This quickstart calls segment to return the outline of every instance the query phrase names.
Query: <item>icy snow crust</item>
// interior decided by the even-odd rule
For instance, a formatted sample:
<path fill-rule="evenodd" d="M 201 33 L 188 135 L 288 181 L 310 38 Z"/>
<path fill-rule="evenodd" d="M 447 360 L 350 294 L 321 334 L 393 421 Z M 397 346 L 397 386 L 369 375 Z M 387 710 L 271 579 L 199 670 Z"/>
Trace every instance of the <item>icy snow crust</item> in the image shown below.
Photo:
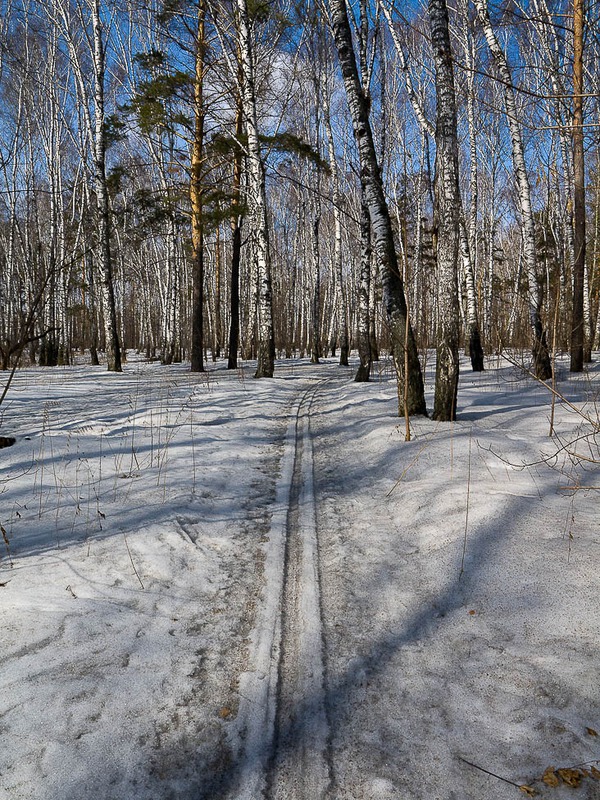
<path fill-rule="evenodd" d="M 443 425 L 421 417 L 411 420 L 411 442 L 404 442 L 404 422 L 396 417 L 396 385 L 385 363 L 370 384 L 354 384 L 353 373 L 328 360 L 319 366 L 300 361 L 278 363 L 275 379 L 252 381 L 252 364 L 234 373 L 213 364 L 205 375 L 192 375 L 186 366 L 164 367 L 130 359 L 122 376 L 89 366 L 20 370 L 1 410 L 1 434 L 17 436 L 17 445 L 0 451 L 0 775 L 0 797 L 10 800 L 192 800 L 241 796 L 240 780 L 251 753 L 261 753 L 250 768 L 269 771 L 273 711 L 255 705 L 274 701 L 272 689 L 261 694 L 259 667 L 277 674 L 281 574 L 291 471 L 291 417 L 311 386 L 309 425 L 312 463 L 301 467 L 313 480 L 324 673 L 323 698 L 327 719 L 328 798 L 355 800 L 485 800 L 523 797 L 517 787 L 527 783 L 543 798 L 600 798 L 600 782 L 585 776 L 577 789 L 540 782 L 546 767 L 600 766 L 600 651 L 598 451 L 589 423 L 562 402 L 556 409 L 556 436 L 549 438 L 550 393 L 504 361 L 489 361 L 485 374 L 461 373 L 458 422 Z M 596 421 L 600 374 L 571 376 L 559 366 L 560 391 Z M 259 777 L 257 791 L 278 789 Z"/>

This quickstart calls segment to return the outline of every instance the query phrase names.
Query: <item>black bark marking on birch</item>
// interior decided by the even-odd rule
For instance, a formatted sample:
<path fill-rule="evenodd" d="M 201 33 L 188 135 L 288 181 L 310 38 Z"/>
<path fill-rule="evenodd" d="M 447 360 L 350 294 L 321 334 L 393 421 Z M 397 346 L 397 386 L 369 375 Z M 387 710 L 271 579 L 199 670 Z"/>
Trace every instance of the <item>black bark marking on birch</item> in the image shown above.
<path fill-rule="evenodd" d="M 248 193 L 254 228 L 254 256 L 256 263 L 259 287 L 257 309 L 258 330 L 256 378 L 272 377 L 274 372 L 275 351 L 272 298 L 270 251 L 266 203 L 265 173 L 260 146 L 254 77 L 254 52 L 250 32 L 250 24 L 247 4 L 246 0 L 237 0 L 238 45 L 242 82 L 242 105 L 247 137 L 247 153 Z"/>
<path fill-rule="evenodd" d="M 369 119 L 369 109 L 359 77 L 352 40 L 352 35 L 344 0 L 331 0 L 330 7 L 332 26 L 358 150 L 361 168 L 361 180 L 364 186 L 373 233 L 374 246 L 379 258 L 382 286 L 398 383 L 398 396 L 404 396 L 406 387 L 406 410 L 408 414 L 426 414 L 426 408 L 422 373 L 415 341 L 410 323 L 406 335 L 408 314 L 401 275 L 395 249 L 394 236 Z M 405 408 L 401 404 L 398 415 L 404 416 Z"/>
<path fill-rule="evenodd" d="M 100 14 L 100 0 L 93 0 L 92 12 L 94 59 L 93 57 L 95 120 L 94 143 L 94 182 L 97 206 L 98 259 L 105 330 L 107 365 L 109 371 L 122 372 L 121 349 L 118 333 L 115 295 L 114 288 L 110 233 L 111 226 L 106 175 L 106 151 L 104 85 L 106 74 L 105 51 L 106 47 L 103 41 L 103 26 Z"/>
<path fill-rule="evenodd" d="M 452 422 L 456 417 L 456 410 L 459 374 L 459 318 L 457 265 L 458 261 L 461 206 L 459 189 L 457 121 L 453 69 L 451 60 L 448 12 L 445 0 L 429 0 L 429 15 L 431 35 L 435 54 L 435 77 L 437 104 L 436 115 L 436 153 L 434 217 L 438 280 L 438 300 L 439 308 L 435 395 L 433 419 Z"/>

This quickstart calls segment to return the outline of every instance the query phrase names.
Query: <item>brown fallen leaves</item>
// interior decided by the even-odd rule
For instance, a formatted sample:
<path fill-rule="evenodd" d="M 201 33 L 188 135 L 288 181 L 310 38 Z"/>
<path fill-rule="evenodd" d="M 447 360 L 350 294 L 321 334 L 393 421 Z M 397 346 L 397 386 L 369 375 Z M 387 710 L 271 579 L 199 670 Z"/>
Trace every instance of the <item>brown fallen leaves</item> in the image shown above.
<path fill-rule="evenodd" d="M 577 768 L 557 768 L 550 766 L 544 772 L 540 780 L 547 786 L 555 788 L 561 785 L 566 785 L 572 788 L 578 788 L 584 779 L 589 778 L 600 781 L 600 770 L 593 765 L 588 769 L 583 767 Z M 531 785 L 520 785 L 519 790 L 529 797 L 534 797 L 538 794 Z"/>
<path fill-rule="evenodd" d="M 531 786 L 525 785 L 521 785 L 518 789 L 529 797 L 535 797 L 537 793 L 535 791 Z"/>
<path fill-rule="evenodd" d="M 552 787 L 556 787 L 560 785 L 560 779 L 553 767 L 548 767 L 545 771 L 542 777 L 542 781 L 547 785 Z"/>
<path fill-rule="evenodd" d="M 561 781 L 572 788 L 577 788 L 585 776 L 585 773 L 577 769 L 558 769 L 557 774 Z"/>

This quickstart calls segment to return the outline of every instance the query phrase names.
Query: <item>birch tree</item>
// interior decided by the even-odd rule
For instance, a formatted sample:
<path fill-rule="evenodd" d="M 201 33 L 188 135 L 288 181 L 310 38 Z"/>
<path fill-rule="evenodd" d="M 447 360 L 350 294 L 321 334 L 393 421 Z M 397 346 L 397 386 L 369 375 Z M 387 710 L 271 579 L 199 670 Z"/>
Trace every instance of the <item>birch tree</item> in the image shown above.
<path fill-rule="evenodd" d="M 466 290 L 466 305 L 468 350 L 473 371 L 483 371 L 483 352 L 477 306 L 475 284 L 475 235 L 472 227 L 467 231 L 459 192 L 459 211 L 460 219 L 459 240 Z M 380 0 L 383 13 L 387 22 L 397 56 L 400 68 L 404 75 L 405 88 L 414 113 L 425 137 L 436 138 L 436 126 L 429 120 L 413 84 L 410 68 L 397 32 L 394 26 L 388 0 Z M 474 140 L 473 84 L 474 74 L 473 63 L 469 75 L 469 134 L 470 138 L 471 200 L 470 216 L 472 226 L 476 226 L 477 170 L 477 161 Z"/>
<path fill-rule="evenodd" d="M 374 264 L 371 231 L 371 221 L 366 193 L 366 184 L 361 179 L 360 186 L 359 224 L 360 230 L 360 256 L 357 295 L 357 312 L 356 327 L 359 364 L 355 377 L 355 382 L 365 382 L 369 381 L 376 348 L 373 320 L 374 310 Z M 371 83 L 372 71 L 370 67 L 372 61 L 369 57 L 368 47 L 369 43 L 369 25 L 366 0 L 360 0 L 358 34 L 358 55 L 359 73 L 361 80 L 361 91 L 365 102 L 367 113 L 370 113 L 371 103 Z"/>
<path fill-rule="evenodd" d="M 254 66 L 254 56 L 247 0 L 237 0 L 237 19 L 238 49 L 241 67 L 242 87 L 242 102 L 247 142 L 247 186 L 248 198 L 253 227 L 253 254 L 257 271 L 258 289 L 258 330 L 256 378 L 272 377 L 274 370 L 275 349 L 272 302 L 272 291 L 265 181 L 265 173 L 260 144 L 257 111 Z"/>
<path fill-rule="evenodd" d="M 573 163 L 574 185 L 574 252 L 573 275 L 573 295 L 570 366 L 571 372 L 582 372 L 584 364 L 584 283 L 586 246 L 585 203 L 585 174 L 583 124 L 583 49 L 584 9 L 583 0 L 573 0 L 574 34 L 573 91 Z"/>
<path fill-rule="evenodd" d="M 361 186 L 360 227 L 360 265 L 357 298 L 357 345 L 359 360 L 359 365 L 355 377 L 355 382 L 367 382 L 370 378 L 372 364 L 371 341 L 371 301 L 372 246 L 370 218 L 364 189 Z"/>
<path fill-rule="evenodd" d="M 331 121 L 330 82 L 331 77 L 328 69 L 324 68 L 322 72 L 322 80 L 321 95 L 323 106 L 323 119 L 327 143 L 327 149 L 331 179 L 331 190 L 332 208 L 334 220 L 334 263 L 335 285 L 335 313 L 340 349 L 340 365 L 348 367 L 349 341 L 344 280 L 344 262 L 342 240 L 342 228 L 341 209 L 342 197 L 340 189 L 340 178 L 336 154 L 333 130 Z"/>
<path fill-rule="evenodd" d="M 447 421 L 455 420 L 459 372 L 459 319 L 457 269 L 460 221 L 460 208 L 456 106 L 447 8 L 445 0 L 429 0 L 429 16 L 435 71 L 437 105 L 435 138 L 436 142 L 435 195 L 434 226 L 436 245 L 438 285 L 438 302 L 436 378 L 433 419 Z"/>
<path fill-rule="evenodd" d="M 330 0 L 329 6 L 334 38 L 337 49 L 360 160 L 361 181 L 364 185 L 375 247 L 380 264 L 384 299 L 392 344 L 392 355 L 398 381 L 399 415 L 426 414 L 423 380 L 415 341 L 409 320 L 390 216 L 386 200 L 369 117 L 368 103 L 363 92 L 358 72 L 349 21 L 344 0 Z"/>
<path fill-rule="evenodd" d="M 206 5 L 204 0 L 200 0 L 198 8 L 194 78 L 193 118 L 194 122 L 191 159 L 190 199 L 191 207 L 192 241 L 192 330 L 191 353 L 191 371 L 198 372 L 204 371 L 203 307 L 204 303 L 204 242 L 203 219 L 203 167 L 204 125 L 205 113 L 203 93 L 204 85 L 204 62 Z"/>
<path fill-rule="evenodd" d="M 475 85 L 476 65 L 474 39 L 469 18 L 469 0 L 465 0 L 461 10 L 463 46 L 467 71 L 466 87 L 467 97 L 467 116 L 469 143 L 469 199 L 468 214 L 461 212 L 460 250 L 464 266 L 466 297 L 466 310 L 469 346 L 468 350 L 473 371 L 484 371 L 484 361 L 477 303 L 475 281 L 477 258 L 478 185 L 479 180 L 476 123 Z M 466 215 L 468 222 L 464 221 Z"/>
<path fill-rule="evenodd" d="M 118 332 L 110 238 L 110 217 L 106 170 L 105 108 L 104 99 L 105 64 L 105 44 L 100 9 L 100 0 L 92 0 L 92 19 L 94 51 L 93 55 L 95 100 L 94 177 L 97 207 L 98 252 L 98 270 L 100 277 L 106 342 L 105 341 L 108 371 L 122 372 L 121 359 L 121 350 Z"/>
<path fill-rule="evenodd" d="M 110 214 L 108 202 L 108 189 L 106 179 L 106 146 L 104 100 L 104 87 L 106 63 L 106 44 L 104 38 L 104 28 L 100 12 L 100 0 L 92 0 L 92 20 L 94 52 L 94 185 L 96 192 L 98 243 L 98 270 L 102 295 L 102 305 L 106 343 L 106 359 L 109 372 L 121 372 L 121 347 L 117 322 L 117 312 L 113 274 L 113 265 L 110 242 Z"/>
<path fill-rule="evenodd" d="M 535 225 L 531 201 L 531 189 L 527 170 L 523 140 L 518 114 L 514 85 L 510 68 L 505 54 L 492 27 L 487 6 L 487 0 L 474 0 L 479 20 L 503 86 L 504 101 L 512 148 L 512 155 L 520 207 L 521 217 L 524 259 L 527 274 L 529 317 L 533 338 L 533 371 L 538 378 L 545 380 L 551 377 L 551 366 L 546 334 L 543 324 L 541 314 L 543 299 L 543 288 L 538 269 L 536 254 Z"/>
<path fill-rule="evenodd" d="M 228 352 L 228 369 L 236 369 L 239 344 L 240 322 L 240 263 L 242 240 L 242 217 L 240 205 L 241 201 L 241 186 L 243 171 L 243 151 L 240 144 L 243 130 L 243 114 L 240 91 L 242 79 L 240 74 L 238 82 L 239 86 L 235 94 L 236 100 L 235 133 L 236 131 L 233 165 L 231 230 L 232 234 L 230 292 L 230 322 Z"/>

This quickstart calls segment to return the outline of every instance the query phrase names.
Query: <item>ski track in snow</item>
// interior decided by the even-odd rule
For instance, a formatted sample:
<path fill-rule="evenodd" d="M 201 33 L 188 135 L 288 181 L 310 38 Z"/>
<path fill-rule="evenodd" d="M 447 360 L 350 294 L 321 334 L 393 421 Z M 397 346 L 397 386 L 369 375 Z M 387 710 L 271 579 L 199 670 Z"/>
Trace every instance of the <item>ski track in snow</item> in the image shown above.
<path fill-rule="evenodd" d="M 325 379 L 305 389 L 291 410 L 275 506 L 271 522 L 265 567 L 266 587 L 261 613 L 257 622 L 250 660 L 252 670 L 246 670 L 240 680 L 241 705 L 233 735 L 238 738 L 238 784 L 232 795 L 237 800 L 256 800 L 262 796 L 271 800 L 319 800 L 325 797 L 331 782 L 328 743 L 329 734 L 324 699 L 324 663 L 314 471 L 310 425 L 311 406 Z"/>

